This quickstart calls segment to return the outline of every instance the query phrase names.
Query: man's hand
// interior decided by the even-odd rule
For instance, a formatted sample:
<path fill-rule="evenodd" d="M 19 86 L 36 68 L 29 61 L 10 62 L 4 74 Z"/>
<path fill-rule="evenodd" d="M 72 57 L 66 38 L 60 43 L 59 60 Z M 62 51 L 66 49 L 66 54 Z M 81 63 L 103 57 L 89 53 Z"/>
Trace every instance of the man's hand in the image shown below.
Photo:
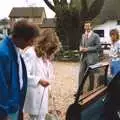
<path fill-rule="evenodd" d="M 88 48 L 83 48 L 83 52 L 88 52 Z"/>
<path fill-rule="evenodd" d="M 39 86 L 39 84 L 43 86 L 43 87 L 47 87 L 49 84 L 49 82 L 45 80 L 40 80 L 38 84 Z"/>
<path fill-rule="evenodd" d="M 80 52 L 88 52 L 88 48 L 82 47 L 80 47 L 79 51 L 80 49 Z"/>

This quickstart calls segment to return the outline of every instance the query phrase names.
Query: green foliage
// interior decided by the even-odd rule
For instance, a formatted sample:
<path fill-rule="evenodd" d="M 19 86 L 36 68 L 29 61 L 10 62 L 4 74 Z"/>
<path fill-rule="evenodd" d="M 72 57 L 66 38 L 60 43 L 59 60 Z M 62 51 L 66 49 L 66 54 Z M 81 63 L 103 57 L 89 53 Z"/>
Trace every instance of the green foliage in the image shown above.
<path fill-rule="evenodd" d="M 78 50 L 61 50 L 57 55 L 55 58 L 56 60 L 63 61 L 79 61 L 79 54 Z"/>
<path fill-rule="evenodd" d="M 59 8 L 56 9 L 60 9 L 62 10 L 57 10 L 60 12 L 56 14 L 56 30 L 60 39 L 63 44 L 63 46 L 65 45 L 69 45 L 69 48 L 67 49 L 76 49 L 78 47 L 79 43 L 77 42 L 76 41 L 77 38 L 77 41 L 79 41 L 80 37 L 78 33 L 80 33 L 80 27 L 79 10 L 76 8 L 72 6 L 70 7 L 63 6 L 65 7 L 63 9 Z M 78 36 L 74 34 L 76 34 L 77 32 Z"/>
<path fill-rule="evenodd" d="M 61 41 L 63 45 L 63 47 L 67 45 L 68 47 L 68 49 L 73 50 L 78 49 L 80 41 L 82 35 L 84 22 L 87 20 L 92 20 L 99 14 L 102 7 L 104 3 L 104 0 L 75 0 L 71 0 L 70 4 L 67 3 L 67 0 L 53 0 L 54 5 L 50 4 L 49 0 L 44 0 L 45 2 L 51 10 L 52 9 L 56 14 L 56 30 Z M 88 4 L 92 1 L 92 3 L 89 8 L 88 5 Z"/>

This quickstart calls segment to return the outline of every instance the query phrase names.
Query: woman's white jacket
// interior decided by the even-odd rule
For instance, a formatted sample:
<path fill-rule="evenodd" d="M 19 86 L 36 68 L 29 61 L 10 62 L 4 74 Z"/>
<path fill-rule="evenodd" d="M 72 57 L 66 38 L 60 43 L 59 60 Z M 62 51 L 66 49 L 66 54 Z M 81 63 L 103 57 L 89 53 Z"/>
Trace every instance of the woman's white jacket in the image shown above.
<path fill-rule="evenodd" d="M 40 85 L 38 85 L 38 82 L 41 80 L 48 80 L 49 83 L 52 79 L 54 79 L 53 71 L 53 67 L 50 61 L 48 60 L 44 61 L 41 57 L 39 58 L 37 57 L 33 47 L 29 47 L 23 54 L 23 57 L 26 65 L 28 76 L 28 86 L 26 98 L 24 108 L 24 112 L 30 113 L 35 115 L 46 114 L 48 111 L 48 87 L 45 88 Z M 43 101 L 42 99 L 43 96 Z M 42 101 L 42 105 L 41 103 Z"/>

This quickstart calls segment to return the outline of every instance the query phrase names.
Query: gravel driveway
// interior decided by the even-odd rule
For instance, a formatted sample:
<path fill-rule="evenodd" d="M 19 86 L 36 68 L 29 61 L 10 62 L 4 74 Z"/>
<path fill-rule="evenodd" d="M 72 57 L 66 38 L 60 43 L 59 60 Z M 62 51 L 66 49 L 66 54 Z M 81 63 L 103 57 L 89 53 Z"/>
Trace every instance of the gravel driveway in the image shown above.
<path fill-rule="evenodd" d="M 75 62 L 54 62 L 55 73 L 56 77 L 54 81 L 52 81 L 51 92 L 52 90 L 52 95 L 54 96 L 55 100 L 55 105 L 56 109 L 61 111 L 62 113 L 62 117 L 64 120 L 65 113 L 69 105 L 73 102 L 74 98 L 74 96 L 73 96 L 75 93 L 77 89 L 78 77 L 79 67 L 79 63 Z M 49 103 L 49 107 L 51 110 L 51 106 Z M 52 103 L 51 101 L 51 97 L 50 99 L 50 103 Z"/>

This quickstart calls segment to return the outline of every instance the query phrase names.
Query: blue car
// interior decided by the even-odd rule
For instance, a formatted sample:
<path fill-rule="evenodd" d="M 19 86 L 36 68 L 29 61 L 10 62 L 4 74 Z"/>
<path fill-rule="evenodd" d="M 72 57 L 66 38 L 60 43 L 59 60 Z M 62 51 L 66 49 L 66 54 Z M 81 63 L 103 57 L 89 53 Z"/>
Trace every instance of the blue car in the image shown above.
<path fill-rule="evenodd" d="M 102 62 L 94 65 L 89 66 L 85 73 L 81 84 L 79 87 L 75 96 L 75 100 L 74 103 L 69 106 L 66 113 L 66 120 L 120 120 L 120 72 L 113 77 L 114 78 L 108 79 L 108 70 L 109 64 L 106 62 Z M 92 78 L 94 82 L 94 86 L 93 89 L 90 90 L 88 89 L 90 84 L 92 84 L 88 81 L 90 81 L 90 75 L 94 76 Z"/>

